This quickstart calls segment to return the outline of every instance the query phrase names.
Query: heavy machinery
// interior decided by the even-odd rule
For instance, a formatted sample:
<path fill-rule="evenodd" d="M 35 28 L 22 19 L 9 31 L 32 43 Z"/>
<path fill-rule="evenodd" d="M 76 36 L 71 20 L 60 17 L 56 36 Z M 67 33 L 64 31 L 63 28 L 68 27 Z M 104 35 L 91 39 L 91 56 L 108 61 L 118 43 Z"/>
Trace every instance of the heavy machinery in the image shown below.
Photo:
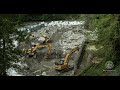
<path fill-rule="evenodd" d="M 38 43 L 34 45 L 34 43 L 32 47 L 33 48 L 27 49 L 23 49 L 23 52 L 29 56 L 30 57 L 34 57 L 32 56 L 36 55 L 36 53 L 37 49 L 46 48 L 48 48 L 48 51 L 47 56 L 50 56 L 51 52 L 51 45 L 52 47 L 51 42 L 53 42 L 49 39 L 51 38 L 49 38 L 45 35 L 42 35 L 42 38 L 43 40 L 41 44 L 39 41 L 41 38 L 38 38 Z M 35 36 L 33 34 L 29 35 L 33 38 L 35 38 Z"/>
<path fill-rule="evenodd" d="M 52 41 L 53 40 L 49 40 L 51 39 L 45 35 L 42 36 L 46 39 L 45 40 L 43 43 L 51 43 Z"/>
<path fill-rule="evenodd" d="M 59 71 L 66 70 L 71 66 L 69 65 L 68 64 L 68 63 L 71 57 L 74 52 L 79 51 L 79 47 L 75 47 L 77 48 L 74 48 L 66 55 L 64 60 L 60 60 L 59 62 L 55 62 L 55 70 Z"/>
<path fill-rule="evenodd" d="M 28 49 L 24 49 L 23 52 L 25 52 L 29 57 L 33 57 L 36 53 L 37 49 L 46 48 L 48 48 L 48 52 L 47 55 L 49 56 L 51 54 L 51 50 L 52 46 L 51 48 L 51 43 L 48 43 L 44 44 L 37 44 L 32 47 L 33 48 Z"/>

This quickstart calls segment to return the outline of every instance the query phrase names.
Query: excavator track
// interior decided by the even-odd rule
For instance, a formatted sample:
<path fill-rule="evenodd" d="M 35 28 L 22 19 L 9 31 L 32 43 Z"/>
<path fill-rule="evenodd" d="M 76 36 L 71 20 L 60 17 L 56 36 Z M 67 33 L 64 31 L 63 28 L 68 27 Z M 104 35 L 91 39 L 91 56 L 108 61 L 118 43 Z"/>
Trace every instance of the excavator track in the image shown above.
<path fill-rule="evenodd" d="M 68 64 L 72 54 L 77 51 L 79 51 L 79 47 L 75 47 L 77 48 L 74 48 L 66 55 L 64 60 L 63 63 L 59 63 L 55 62 L 55 69 L 61 71 L 61 72 L 65 72 L 73 69 L 74 68 L 69 65 Z"/>
<path fill-rule="evenodd" d="M 68 72 L 74 69 L 74 67 L 72 66 L 68 66 L 70 67 L 60 70 L 55 70 L 58 72 L 63 73 Z"/>

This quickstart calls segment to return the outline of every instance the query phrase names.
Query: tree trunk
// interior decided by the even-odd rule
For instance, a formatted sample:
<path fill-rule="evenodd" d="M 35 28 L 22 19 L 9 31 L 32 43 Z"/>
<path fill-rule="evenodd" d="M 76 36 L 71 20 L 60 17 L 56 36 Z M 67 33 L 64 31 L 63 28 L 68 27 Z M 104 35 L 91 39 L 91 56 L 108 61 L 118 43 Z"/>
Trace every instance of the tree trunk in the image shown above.
<path fill-rule="evenodd" d="M 82 44 L 81 48 L 78 54 L 79 55 L 77 59 L 75 60 L 74 65 L 74 74 L 75 74 L 81 63 L 84 55 L 85 53 L 86 46 L 86 42 L 84 41 Z"/>
<path fill-rule="evenodd" d="M 7 64 L 6 59 L 6 55 L 5 48 L 6 50 L 5 45 L 5 41 L 6 43 L 5 38 L 3 38 L 3 50 L 2 57 L 3 55 L 3 59 L 2 63 L 3 61 L 2 73 L 1 75 L 4 76 L 6 76 L 6 62 Z"/>

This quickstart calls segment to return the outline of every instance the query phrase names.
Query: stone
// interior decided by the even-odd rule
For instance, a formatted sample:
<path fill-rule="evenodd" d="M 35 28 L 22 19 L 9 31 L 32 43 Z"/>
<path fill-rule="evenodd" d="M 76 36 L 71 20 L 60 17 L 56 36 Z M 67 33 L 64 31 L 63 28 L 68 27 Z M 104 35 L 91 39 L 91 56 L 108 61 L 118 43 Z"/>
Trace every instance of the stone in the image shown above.
<path fill-rule="evenodd" d="M 112 61 L 107 61 L 105 64 L 106 69 L 108 69 L 109 70 L 114 68 L 114 65 Z"/>
<path fill-rule="evenodd" d="M 47 75 L 46 72 L 43 72 L 42 75 L 45 76 Z"/>

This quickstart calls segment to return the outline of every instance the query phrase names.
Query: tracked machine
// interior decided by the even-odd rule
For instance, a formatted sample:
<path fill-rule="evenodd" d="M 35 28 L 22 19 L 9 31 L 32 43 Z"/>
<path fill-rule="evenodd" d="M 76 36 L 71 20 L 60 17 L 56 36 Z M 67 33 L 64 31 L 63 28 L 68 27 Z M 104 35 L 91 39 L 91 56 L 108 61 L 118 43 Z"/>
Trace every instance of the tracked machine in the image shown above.
<path fill-rule="evenodd" d="M 77 48 L 74 48 L 66 55 L 64 60 L 60 60 L 59 62 L 55 62 L 55 70 L 60 71 L 65 71 L 69 69 L 70 69 L 70 65 L 68 65 L 70 59 L 73 53 L 76 53 L 74 52 L 79 51 L 79 47 L 75 47 Z"/>
<path fill-rule="evenodd" d="M 38 43 L 34 45 L 29 49 L 23 49 L 23 51 L 27 56 L 31 57 L 35 56 L 37 52 L 35 52 L 39 49 L 46 48 L 48 49 L 48 52 L 46 56 L 48 56 L 46 58 L 50 57 L 52 45 L 51 43 L 53 42 L 46 36 L 44 36 L 45 39 L 42 44 Z"/>
<path fill-rule="evenodd" d="M 33 46 L 32 48 L 28 49 L 24 49 L 23 52 L 27 54 L 29 57 L 34 57 L 32 56 L 36 55 L 36 51 L 39 49 L 46 48 L 48 48 L 48 51 L 47 56 L 49 57 L 51 53 L 51 43 L 47 43 L 49 44 L 42 44 L 44 45 L 38 44 Z"/>

